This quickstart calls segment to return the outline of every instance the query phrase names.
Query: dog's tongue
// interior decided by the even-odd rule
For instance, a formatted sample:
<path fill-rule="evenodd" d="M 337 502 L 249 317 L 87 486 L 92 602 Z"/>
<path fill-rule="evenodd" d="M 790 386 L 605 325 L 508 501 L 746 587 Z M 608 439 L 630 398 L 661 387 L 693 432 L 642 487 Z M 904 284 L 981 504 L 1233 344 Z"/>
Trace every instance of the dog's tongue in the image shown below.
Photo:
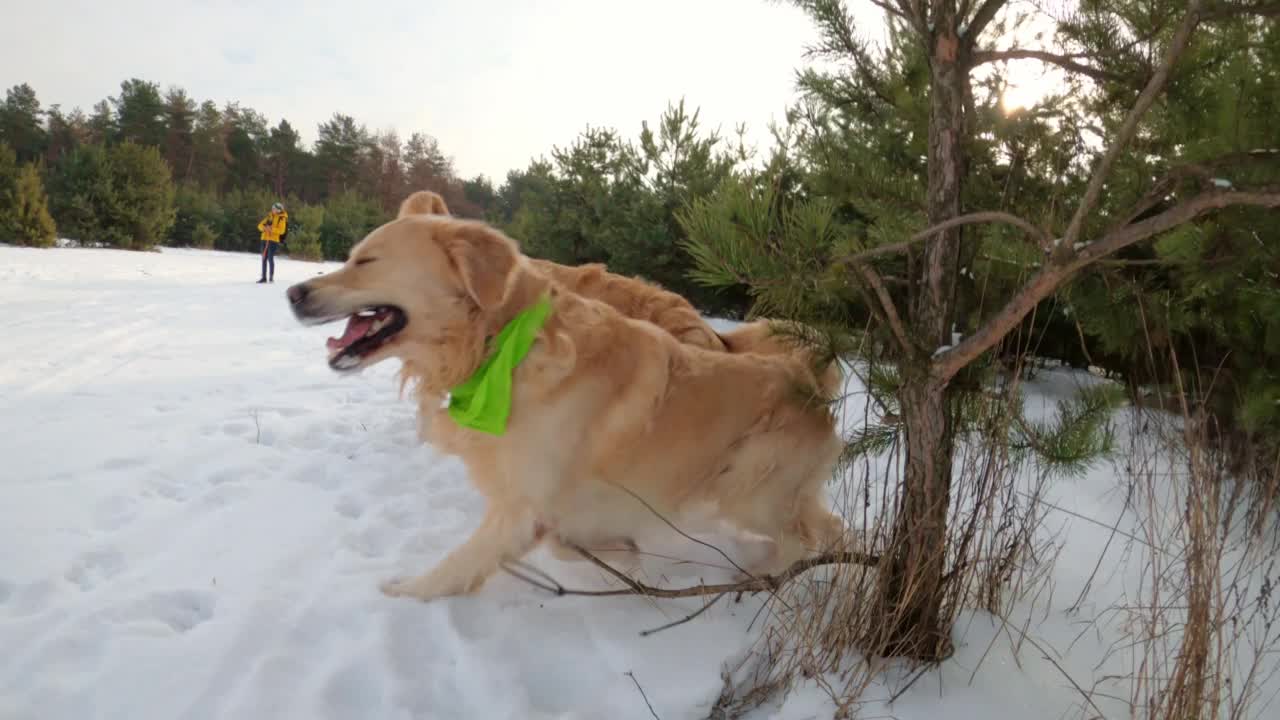
<path fill-rule="evenodd" d="M 329 338 L 325 344 L 329 350 L 340 350 L 345 348 L 361 338 L 368 332 L 374 321 L 373 317 L 350 316 L 346 329 L 341 338 Z"/>

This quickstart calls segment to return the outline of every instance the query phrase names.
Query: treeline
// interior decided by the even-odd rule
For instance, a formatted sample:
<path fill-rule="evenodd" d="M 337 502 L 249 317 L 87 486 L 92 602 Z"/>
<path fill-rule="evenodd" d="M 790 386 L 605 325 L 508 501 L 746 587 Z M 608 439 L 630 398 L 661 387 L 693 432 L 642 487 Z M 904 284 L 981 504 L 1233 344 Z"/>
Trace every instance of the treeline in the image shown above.
<path fill-rule="evenodd" d="M 285 202 L 291 216 L 290 251 L 297 257 L 343 259 L 354 241 L 390 218 L 407 192 L 425 188 L 441 193 L 454 214 L 493 221 L 522 242 L 529 253 L 567 263 L 604 262 L 619 272 L 647 277 L 685 294 L 710 311 L 737 313 L 746 308 L 746 296 L 731 291 L 713 293 L 689 279 L 692 260 L 681 248 L 683 235 L 674 213 L 688 202 L 706 195 L 743 166 L 748 154 L 714 132 L 705 132 L 683 103 L 669 108 L 653 128 L 644 122 L 633 140 L 613 130 L 588 129 L 569 145 L 512 172 L 498 188 L 486 177 L 461 178 L 435 138 L 420 132 L 403 139 L 394 131 L 371 132 L 350 116 L 338 114 L 318 126 L 314 147 L 305 147 L 296 128 L 285 118 L 272 125 L 261 113 L 234 103 L 198 102 L 180 87 L 162 91 L 157 83 L 134 79 L 122 83 L 118 94 L 94 105 L 90 113 L 41 104 L 34 89 L 25 83 L 8 89 L 0 109 L 0 155 L 0 196 L 21 199 L 21 218 L 0 203 L 1 227 L 0 242 L 51 245 L 57 234 L 84 242 L 138 249 L 167 245 L 236 250 L 257 250 L 256 224 L 276 199 Z"/>
<path fill-rule="evenodd" d="M 460 179 L 435 139 L 417 132 L 404 141 L 394 132 L 372 133 L 350 116 L 338 114 L 320 125 L 314 147 L 304 147 L 299 132 L 284 118 L 272 126 L 261 113 L 235 103 L 198 102 L 180 87 L 164 91 L 155 83 L 132 78 L 121 84 L 119 94 L 96 103 L 88 115 L 78 108 L 66 113 L 58 105 L 43 108 L 34 89 L 25 83 L 9 89 L 0 108 L 0 143 L 8 147 L 0 167 L 0 185 L 10 200 L 0 208 L 9 217 L 15 197 L 30 205 L 45 205 L 60 234 L 86 242 L 141 249 L 159 244 L 190 245 L 230 250 L 255 249 L 255 224 L 276 199 L 286 202 L 294 222 L 290 247 L 301 256 L 338 258 L 369 229 L 384 221 L 409 189 L 429 188 L 443 194 L 458 215 L 480 217 L 494 193 L 486 178 Z M 21 233 L 7 220 L 4 241 L 48 245 L 54 238 L 48 224 L 25 222 Z"/>

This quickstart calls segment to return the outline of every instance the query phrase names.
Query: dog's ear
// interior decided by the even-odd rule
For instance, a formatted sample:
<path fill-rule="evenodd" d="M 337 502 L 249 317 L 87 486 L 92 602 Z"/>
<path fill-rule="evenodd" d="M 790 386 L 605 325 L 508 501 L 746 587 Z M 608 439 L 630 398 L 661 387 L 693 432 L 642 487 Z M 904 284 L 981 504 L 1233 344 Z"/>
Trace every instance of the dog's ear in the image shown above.
<path fill-rule="evenodd" d="M 444 242 L 444 249 L 460 274 L 465 290 L 480 308 L 488 310 L 499 306 L 506 298 L 518 262 L 518 251 L 516 243 L 498 231 L 480 222 L 465 222 L 451 228 Z"/>
<path fill-rule="evenodd" d="M 403 200 L 399 209 L 398 218 L 402 218 L 408 215 L 449 215 L 449 210 L 442 196 L 432 191 L 416 191 Z"/>

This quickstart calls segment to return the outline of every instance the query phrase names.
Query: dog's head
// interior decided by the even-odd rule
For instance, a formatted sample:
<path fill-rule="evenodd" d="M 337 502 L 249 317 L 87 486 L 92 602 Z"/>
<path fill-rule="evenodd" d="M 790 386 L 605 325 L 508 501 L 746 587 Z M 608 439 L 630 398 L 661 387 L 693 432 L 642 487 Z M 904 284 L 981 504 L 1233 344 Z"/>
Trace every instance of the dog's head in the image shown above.
<path fill-rule="evenodd" d="M 483 222 L 416 213 L 402 207 L 402 216 L 376 229 L 353 248 L 345 265 L 336 271 L 290 287 L 286 294 L 296 318 L 306 326 L 346 320 L 342 336 L 328 339 L 329 365 L 337 371 L 354 371 L 393 357 L 421 362 L 424 357 L 454 369 L 444 373 L 451 375 L 478 361 L 491 318 L 505 305 L 521 258 L 515 242 Z"/>

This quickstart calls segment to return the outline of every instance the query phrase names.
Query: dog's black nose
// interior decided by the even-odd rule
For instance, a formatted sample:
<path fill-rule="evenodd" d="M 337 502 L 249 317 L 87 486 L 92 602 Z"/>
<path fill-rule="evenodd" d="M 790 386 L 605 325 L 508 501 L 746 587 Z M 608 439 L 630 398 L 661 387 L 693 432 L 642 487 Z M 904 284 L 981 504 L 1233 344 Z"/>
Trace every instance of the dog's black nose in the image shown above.
<path fill-rule="evenodd" d="M 300 283 L 289 287 L 286 293 L 291 304 L 296 305 L 304 301 L 309 293 L 309 290 L 305 283 Z"/>

